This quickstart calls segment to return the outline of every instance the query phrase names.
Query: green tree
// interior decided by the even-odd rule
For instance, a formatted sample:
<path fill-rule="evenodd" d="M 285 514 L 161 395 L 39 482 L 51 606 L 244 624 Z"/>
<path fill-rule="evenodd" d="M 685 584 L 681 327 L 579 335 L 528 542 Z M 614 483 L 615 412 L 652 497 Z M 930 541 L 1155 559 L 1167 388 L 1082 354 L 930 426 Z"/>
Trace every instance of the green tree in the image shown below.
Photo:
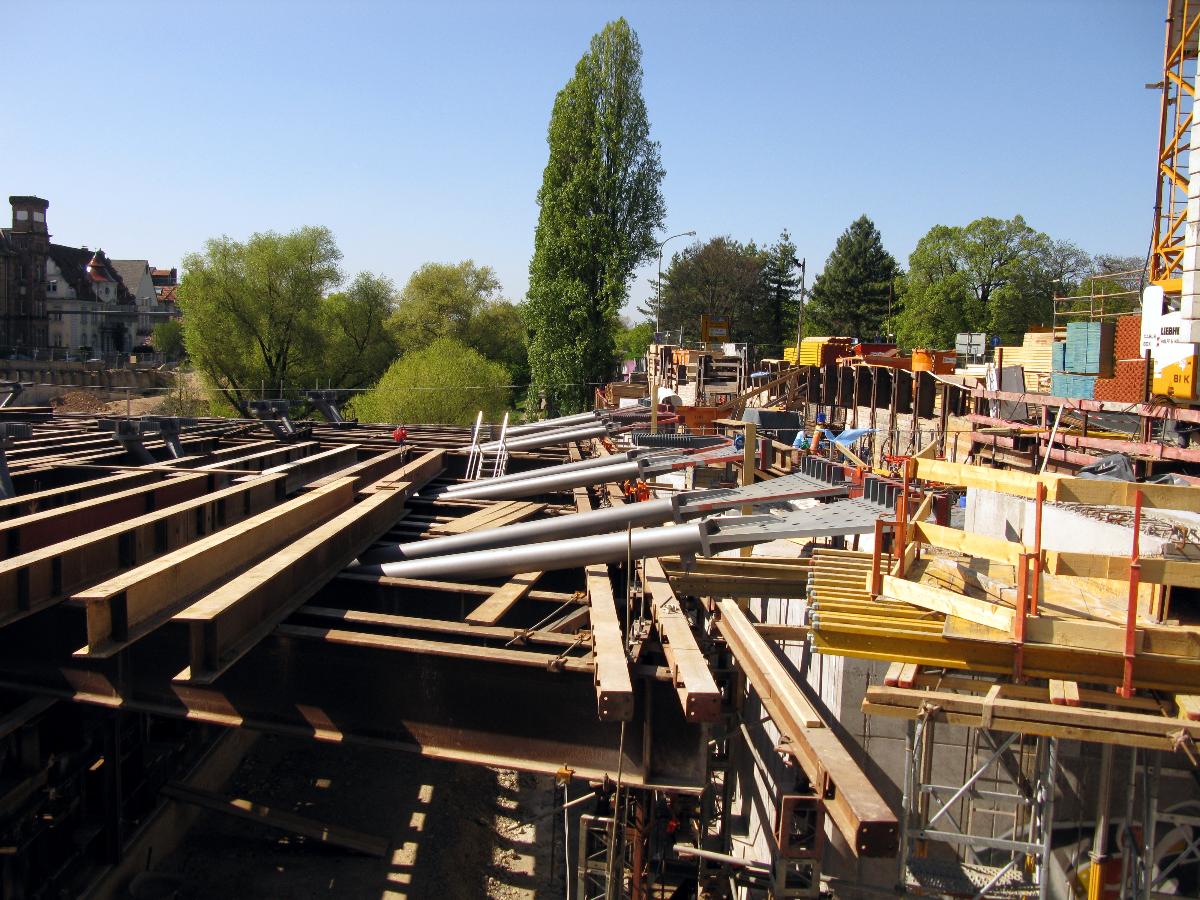
<path fill-rule="evenodd" d="M 508 407 L 511 399 L 508 371 L 500 364 L 490 361 L 471 348 L 451 338 L 441 336 L 424 348 L 412 351 L 391 365 L 375 387 L 353 399 L 347 406 L 349 414 L 365 422 L 407 423 L 472 424 L 479 410 L 483 411 L 486 420 L 497 421 Z"/>
<path fill-rule="evenodd" d="M 698 336 L 702 315 L 729 319 L 731 340 L 755 342 L 766 338 L 770 329 L 770 319 L 765 301 L 763 272 L 765 256 L 753 242 L 744 244 L 728 236 L 719 236 L 704 242 L 697 241 L 672 256 L 670 265 L 663 275 L 659 321 L 662 328 L 669 331 L 682 329 L 685 335 Z"/>
<path fill-rule="evenodd" d="M 615 336 L 616 354 L 618 362 L 643 359 L 654 337 L 654 327 L 652 322 L 643 322 L 637 325 L 629 327 L 622 326 Z"/>
<path fill-rule="evenodd" d="M 531 333 L 529 357 L 533 386 L 546 393 L 551 405 L 569 413 L 586 406 L 592 390 L 610 377 L 614 352 L 613 330 L 636 266 L 654 256 L 656 231 L 664 225 L 665 207 L 660 188 L 663 173 L 658 143 L 650 140 L 648 119 L 642 93 L 641 46 L 624 18 L 606 25 L 577 64 L 574 75 L 556 97 L 548 130 L 549 157 L 537 197 L 540 210 L 531 263 L 526 322 Z"/>
<path fill-rule="evenodd" d="M 389 278 L 365 272 L 359 274 L 345 291 L 329 295 L 321 305 L 324 320 L 326 381 L 339 387 L 357 388 L 377 379 L 396 357 L 397 349 L 386 324 L 396 305 L 395 286 Z"/>
<path fill-rule="evenodd" d="M 320 378 L 323 369 L 322 298 L 342 280 L 338 265 L 341 255 L 330 231 L 323 227 L 307 226 L 283 235 L 272 232 L 254 234 L 244 243 L 224 237 L 207 240 L 203 253 L 192 253 L 183 258 L 185 273 L 177 292 L 183 315 L 184 344 L 194 365 L 212 387 L 245 416 L 251 390 L 257 392 L 261 385 L 311 384 Z"/>
<path fill-rule="evenodd" d="M 765 250 L 762 271 L 763 292 L 768 330 L 765 335 L 760 335 L 758 342 L 763 355 L 777 356 L 781 354 L 783 346 L 794 345 L 797 319 L 799 314 L 799 288 L 797 250 L 786 228 L 775 243 Z"/>
<path fill-rule="evenodd" d="M 508 301 L 500 300 L 489 303 L 480 310 L 472 320 L 465 336 L 465 343 L 487 358 L 503 365 L 509 372 L 513 384 L 519 386 L 528 385 L 529 371 L 527 347 L 527 336 L 521 307 Z"/>
<path fill-rule="evenodd" d="M 388 326 L 398 349 L 403 353 L 425 347 L 438 338 L 448 337 L 472 347 L 486 357 L 505 365 L 517 385 L 528 382 L 527 338 L 520 308 L 503 298 L 501 284 L 490 267 L 467 260 L 457 263 L 426 263 L 413 273 L 401 292 L 399 302 Z"/>
<path fill-rule="evenodd" d="M 183 327 L 179 319 L 170 318 L 158 323 L 154 326 L 152 339 L 154 348 L 168 358 L 175 359 L 181 355 L 184 349 L 183 338 Z"/>
<path fill-rule="evenodd" d="M 806 316 L 814 333 L 826 335 L 844 335 L 869 340 L 884 332 L 898 268 L 895 259 L 884 249 L 880 233 L 871 220 L 865 214 L 852 223 L 840 236 L 821 273 L 816 279 L 806 306 Z"/>
<path fill-rule="evenodd" d="M 956 332 L 981 330 L 1011 341 L 1018 340 L 1029 325 L 1049 325 L 1053 316 L 1053 294 L 1070 294 L 1090 265 L 1090 258 L 1073 243 L 1055 240 L 1031 227 L 1019 215 L 1007 220 L 984 216 L 964 226 L 935 226 L 920 240 L 909 259 L 909 271 L 903 285 L 903 309 L 897 320 L 898 340 L 905 346 L 952 347 Z"/>

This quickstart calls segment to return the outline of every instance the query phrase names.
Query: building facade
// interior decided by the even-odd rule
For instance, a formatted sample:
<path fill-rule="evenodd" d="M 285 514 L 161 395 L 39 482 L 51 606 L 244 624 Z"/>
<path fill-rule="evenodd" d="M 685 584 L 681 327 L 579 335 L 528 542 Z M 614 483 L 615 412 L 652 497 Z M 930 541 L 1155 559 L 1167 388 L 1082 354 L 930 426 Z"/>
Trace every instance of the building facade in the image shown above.
<path fill-rule="evenodd" d="M 12 228 L 0 230 L 0 354 L 22 356 L 47 345 L 48 327 L 44 273 L 50 245 L 46 217 L 49 201 L 33 196 L 11 196 Z"/>
<path fill-rule="evenodd" d="M 52 243 L 47 221 L 48 201 L 36 196 L 11 196 L 12 227 L 0 229 L 0 357 L 40 356 L 48 348 L 66 355 L 79 354 L 123 353 L 150 343 L 155 323 L 180 314 L 172 299 L 178 272 L 150 267 L 148 260 L 110 260 L 103 251 Z"/>
<path fill-rule="evenodd" d="M 128 352 L 135 344 L 138 321 L 138 308 L 134 297 L 102 249 L 93 252 L 88 249 L 51 244 L 46 269 L 46 306 L 49 323 L 49 347 L 80 351 L 84 354 Z"/>

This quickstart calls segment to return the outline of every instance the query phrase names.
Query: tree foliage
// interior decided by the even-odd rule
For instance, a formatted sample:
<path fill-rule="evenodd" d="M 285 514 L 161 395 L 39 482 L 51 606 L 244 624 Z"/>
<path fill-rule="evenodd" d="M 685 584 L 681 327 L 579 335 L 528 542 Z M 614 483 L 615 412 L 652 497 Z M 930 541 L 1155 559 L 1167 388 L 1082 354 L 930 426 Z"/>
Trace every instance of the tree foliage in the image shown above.
<path fill-rule="evenodd" d="M 530 332 L 529 359 L 533 385 L 550 396 L 551 404 L 568 413 L 585 407 L 592 389 L 609 378 L 614 354 L 614 326 L 636 266 L 652 257 L 657 247 L 655 236 L 666 218 L 660 187 L 663 173 L 658 144 L 649 138 L 649 122 L 642 94 L 641 46 L 624 18 L 606 25 L 577 64 L 574 75 L 556 97 L 548 130 L 549 157 L 537 197 L 540 210 L 531 265 L 526 320 Z"/>
<path fill-rule="evenodd" d="M 806 320 L 812 324 L 808 330 L 818 334 L 851 336 L 867 341 L 884 333 L 895 277 L 899 271 L 895 259 L 884 249 L 880 233 L 871 220 L 865 214 L 852 223 L 840 236 L 821 273 L 815 281 L 805 309 Z"/>
<path fill-rule="evenodd" d="M 775 243 L 765 250 L 762 274 L 765 314 L 768 326 L 768 334 L 759 338 L 760 348 L 763 355 L 778 356 L 785 345 L 793 345 L 799 311 L 799 287 L 797 249 L 786 228 Z"/>
<path fill-rule="evenodd" d="M 659 320 L 660 329 L 668 331 L 683 330 L 685 336 L 698 337 L 702 315 L 730 319 L 730 337 L 736 341 L 756 341 L 766 330 L 763 274 L 765 255 L 753 242 L 744 244 L 728 236 L 719 236 L 705 242 L 697 241 L 673 255 L 669 267 L 663 274 Z"/>
<path fill-rule="evenodd" d="M 396 306 L 396 291 L 393 283 L 387 276 L 359 273 L 346 291 L 329 295 L 322 303 L 323 326 L 322 333 L 326 339 L 325 360 L 326 382 L 338 387 L 355 388 L 368 384 L 380 375 L 397 356 L 397 348 L 386 325 Z"/>
<path fill-rule="evenodd" d="M 909 259 L 909 270 L 903 284 L 903 310 L 897 318 L 897 339 L 905 346 L 952 347 L 956 332 L 986 331 L 1008 341 L 1017 340 L 1029 325 L 1049 325 L 1053 312 L 1052 295 L 1070 293 L 1091 265 L 1090 257 L 1072 243 L 1054 240 L 1030 227 L 1020 215 L 1008 220 L 985 216 L 964 226 L 935 226 L 920 240 Z"/>
<path fill-rule="evenodd" d="M 185 273 L 177 292 L 182 313 L 185 348 L 199 373 L 232 406 L 246 415 L 248 398 L 264 389 L 273 394 L 280 389 L 295 394 L 300 388 L 327 382 L 341 388 L 343 378 L 374 379 L 387 361 L 378 342 L 385 303 L 370 276 L 357 280 L 348 292 L 329 303 L 328 292 L 342 281 L 338 265 L 341 256 L 330 230 L 309 225 L 287 234 L 256 233 L 243 243 L 224 236 L 207 241 L 203 252 L 190 254 L 184 258 Z M 348 356 L 355 346 L 363 348 L 363 356 L 351 366 Z M 369 373 L 364 363 L 368 358 L 378 369 Z"/>
<path fill-rule="evenodd" d="M 508 407 L 511 399 L 508 371 L 500 364 L 487 359 L 475 350 L 450 337 L 439 337 L 423 348 L 410 351 L 391 365 L 375 387 L 353 399 L 347 406 L 349 414 L 365 422 L 408 423 L 414 422 L 464 425 L 473 423 L 478 410 L 483 410 L 486 421 L 497 421 Z"/>
<path fill-rule="evenodd" d="M 457 263 L 427 263 L 413 273 L 401 292 L 398 305 L 387 326 L 401 353 L 423 348 L 440 337 L 448 337 L 473 348 L 486 357 L 504 364 L 516 384 L 524 384 L 529 379 L 525 328 L 519 308 L 502 297 L 500 283 L 491 267 L 468 260 Z"/>
<path fill-rule="evenodd" d="M 155 349 L 169 359 L 178 358 L 184 351 L 182 322 L 175 318 L 169 318 L 156 324 L 153 330 L 152 342 Z"/>
<path fill-rule="evenodd" d="M 654 337 L 654 327 L 652 322 L 643 322 L 637 325 L 629 327 L 622 326 L 615 336 L 616 354 L 618 362 L 643 359 Z"/>

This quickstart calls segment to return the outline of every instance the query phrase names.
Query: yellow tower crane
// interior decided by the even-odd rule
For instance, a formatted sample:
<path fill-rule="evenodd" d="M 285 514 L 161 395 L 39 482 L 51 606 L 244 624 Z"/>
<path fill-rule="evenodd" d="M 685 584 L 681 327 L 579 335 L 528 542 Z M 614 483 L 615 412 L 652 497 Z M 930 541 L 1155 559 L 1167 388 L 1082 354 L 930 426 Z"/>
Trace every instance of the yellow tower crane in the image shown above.
<path fill-rule="evenodd" d="M 1161 97 L 1156 197 L 1152 240 L 1148 264 L 1148 285 L 1143 292 L 1142 351 L 1152 355 L 1151 393 L 1183 403 L 1199 399 L 1197 353 L 1200 342 L 1200 153 L 1192 156 L 1192 141 L 1200 151 L 1200 125 L 1194 121 L 1198 43 L 1200 39 L 1200 0 L 1168 0 Z"/>

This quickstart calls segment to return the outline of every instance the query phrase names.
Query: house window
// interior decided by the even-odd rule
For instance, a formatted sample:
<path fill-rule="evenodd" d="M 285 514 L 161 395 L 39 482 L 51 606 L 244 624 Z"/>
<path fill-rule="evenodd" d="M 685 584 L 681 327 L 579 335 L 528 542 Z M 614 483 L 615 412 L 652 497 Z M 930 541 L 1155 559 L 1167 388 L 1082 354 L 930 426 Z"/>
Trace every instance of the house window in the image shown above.
<path fill-rule="evenodd" d="M 51 280 L 47 283 L 47 293 L 57 293 L 57 280 Z"/>
<path fill-rule="evenodd" d="M 33 211 L 33 220 L 36 222 L 45 222 L 45 213 L 38 211 Z"/>
<path fill-rule="evenodd" d="M 15 214 L 16 221 L 28 221 L 28 210 L 17 210 Z"/>

